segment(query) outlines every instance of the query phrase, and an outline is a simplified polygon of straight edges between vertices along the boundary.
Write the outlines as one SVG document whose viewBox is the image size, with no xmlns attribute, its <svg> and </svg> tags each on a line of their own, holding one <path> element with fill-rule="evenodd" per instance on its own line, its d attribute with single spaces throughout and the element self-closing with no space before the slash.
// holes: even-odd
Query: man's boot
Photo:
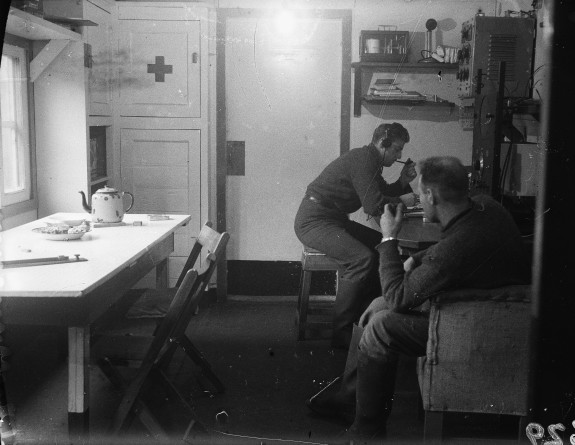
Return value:
<svg viewBox="0 0 575 445">
<path fill-rule="evenodd" d="M 353 331 L 343 375 L 337 378 L 319 392 L 306 401 L 306 405 L 315 413 L 321 416 L 346 421 L 348 424 L 354 421 L 355 415 L 356 389 L 358 344 L 364 329 L 354 324 Z"/>
<path fill-rule="evenodd" d="M 386 431 L 386 422 L 391 411 L 397 367 L 397 361 L 382 362 L 369 357 L 363 351 L 358 351 L 358 359 L 356 394 L 356 412 L 355 419 L 345 435 L 349 438 L 365 441 L 384 438 Z"/>
<path fill-rule="evenodd" d="M 339 279 L 334 308 L 333 322 L 332 324 L 333 328 L 331 346 L 339 349 L 348 349 L 351 340 L 353 328 L 353 324 L 356 323 L 363 312 L 369 304 L 369 298 L 366 294 L 366 281 L 352 281 L 344 279 Z"/>
</svg>

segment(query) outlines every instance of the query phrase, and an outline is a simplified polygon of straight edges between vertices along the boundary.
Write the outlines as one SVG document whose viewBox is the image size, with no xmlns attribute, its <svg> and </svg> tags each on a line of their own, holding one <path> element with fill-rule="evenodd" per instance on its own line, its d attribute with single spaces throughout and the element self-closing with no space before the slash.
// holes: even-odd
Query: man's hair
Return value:
<svg viewBox="0 0 575 445">
<path fill-rule="evenodd" d="M 460 202 L 468 197 L 469 187 L 469 183 L 466 169 L 458 158 L 450 156 L 440 156 L 436 157 L 430 157 L 419 162 L 420 178 L 423 186 L 433 188 L 442 200 L 449 202 Z"/>
<path fill-rule="evenodd" d="M 400 124 L 396 122 L 389 124 L 380 124 L 375 130 L 373 134 L 372 141 L 375 144 L 379 139 L 387 137 L 390 141 L 398 139 L 402 140 L 406 143 L 408 143 L 410 139 L 407 129 Z"/>
</svg>

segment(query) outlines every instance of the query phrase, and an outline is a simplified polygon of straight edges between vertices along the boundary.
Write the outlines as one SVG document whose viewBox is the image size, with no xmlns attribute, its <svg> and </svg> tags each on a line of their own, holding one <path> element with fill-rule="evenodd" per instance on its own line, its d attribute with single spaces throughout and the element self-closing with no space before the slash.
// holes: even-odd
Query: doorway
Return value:
<svg viewBox="0 0 575 445">
<path fill-rule="evenodd" d="M 218 229 L 228 231 L 231 236 L 227 251 L 227 262 L 256 263 L 259 270 L 268 263 L 299 261 L 301 246 L 293 231 L 293 220 L 308 183 L 316 177 L 327 163 L 349 149 L 351 70 L 351 12 L 347 10 L 241 10 L 233 9 L 218 15 L 218 156 Z"/>
</svg>

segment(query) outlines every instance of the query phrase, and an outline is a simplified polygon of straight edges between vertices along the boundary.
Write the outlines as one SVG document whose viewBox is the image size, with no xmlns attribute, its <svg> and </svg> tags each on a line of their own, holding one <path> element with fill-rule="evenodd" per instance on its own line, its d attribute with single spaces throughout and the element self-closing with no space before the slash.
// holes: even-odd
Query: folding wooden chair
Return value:
<svg viewBox="0 0 575 445">
<path fill-rule="evenodd" d="M 145 354 L 139 364 L 135 378 L 126 384 L 115 367 L 135 360 L 129 354 L 134 348 L 130 345 L 143 340 L 141 335 L 128 335 L 122 328 L 118 331 L 111 327 L 106 330 L 99 329 L 96 336 L 98 345 L 93 349 L 100 358 L 97 363 L 113 384 L 124 391 L 124 395 L 113 421 L 111 430 L 112 434 L 119 434 L 127 429 L 136 414 L 144 426 L 158 439 L 167 438 L 161 427 L 140 397 L 148 384 L 154 381 L 161 383 L 170 396 L 174 396 L 187 407 L 192 408 L 167 376 L 166 372 L 175 352 L 179 347 L 196 364 L 219 392 L 223 392 L 225 388 L 201 353 L 186 335 L 186 329 L 197 309 L 205 290 L 229 239 L 229 234 L 225 233 L 220 234 L 211 228 L 209 222 L 202 228 L 175 289 L 159 290 L 144 290 L 140 295 L 154 296 L 163 301 L 174 295 L 166 314 L 160 318 Z M 199 273 L 192 269 L 204 248 L 208 252 Z M 190 425 L 196 423 L 194 418 Z M 150 320 L 140 319 L 145 322 Z"/>
</svg>

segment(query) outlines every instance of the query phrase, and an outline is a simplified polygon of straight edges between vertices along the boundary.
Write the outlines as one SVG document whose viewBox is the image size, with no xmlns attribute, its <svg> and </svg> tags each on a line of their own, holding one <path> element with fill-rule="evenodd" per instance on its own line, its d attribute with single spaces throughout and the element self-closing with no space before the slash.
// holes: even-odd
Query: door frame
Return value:
<svg viewBox="0 0 575 445">
<path fill-rule="evenodd" d="M 226 92 L 225 88 L 226 74 L 226 45 L 227 19 L 247 17 L 252 18 L 260 18 L 270 13 L 268 9 L 218 8 L 216 32 L 216 64 L 217 68 L 216 81 L 216 217 L 217 231 L 222 232 L 227 230 L 226 214 L 227 210 L 226 196 L 227 188 L 227 157 Z M 341 104 L 340 133 L 340 155 L 350 150 L 351 84 L 352 11 L 348 9 L 306 9 L 305 13 L 327 19 L 340 19 L 342 29 Z M 217 300 L 224 303 L 227 298 L 227 260 L 225 255 L 218 265 L 217 282 Z"/>
</svg>

